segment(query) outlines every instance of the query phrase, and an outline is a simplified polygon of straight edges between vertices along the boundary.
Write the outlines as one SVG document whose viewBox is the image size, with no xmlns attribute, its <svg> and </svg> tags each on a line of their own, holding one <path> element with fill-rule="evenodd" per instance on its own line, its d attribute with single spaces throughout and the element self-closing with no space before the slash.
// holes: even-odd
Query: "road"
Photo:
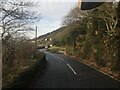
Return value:
<svg viewBox="0 0 120 90">
<path fill-rule="evenodd" d="M 47 64 L 45 69 L 41 76 L 39 78 L 39 74 L 35 81 L 30 87 L 33 88 L 118 88 L 119 84 L 118 81 L 117 81 L 102 73 L 96 70 L 95 69 L 81 63 L 76 60 L 74 60 L 71 58 L 61 54 L 56 54 L 48 52 L 44 50 L 41 50 L 46 53 L 46 56 Z"/>
</svg>

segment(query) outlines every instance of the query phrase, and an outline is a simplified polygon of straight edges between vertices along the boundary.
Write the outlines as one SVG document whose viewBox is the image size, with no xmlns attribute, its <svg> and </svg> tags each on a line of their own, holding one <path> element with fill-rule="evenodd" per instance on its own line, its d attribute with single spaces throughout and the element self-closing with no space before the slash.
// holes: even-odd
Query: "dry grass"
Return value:
<svg viewBox="0 0 120 90">
<path fill-rule="evenodd" d="M 8 68 L 8 66 L 6 69 L 4 65 L 3 70 L 3 71 L 2 75 L 3 73 L 2 78 L 2 87 L 5 87 L 14 82 L 14 80 L 17 80 L 15 79 L 20 77 L 19 76 L 23 73 L 24 73 L 29 70 L 29 68 L 33 67 L 34 63 L 35 65 L 36 63 L 37 62 L 43 58 L 43 54 L 42 56 L 40 52 L 39 54 L 39 58 L 26 60 L 21 60 L 21 63 L 17 64 L 16 66 L 12 68 Z"/>
<path fill-rule="evenodd" d="M 51 47 L 47 50 L 52 52 L 55 53 L 61 53 L 66 54 L 66 49 L 62 47 L 52 46 L 54 47 Z"/>
<path fill-rule="evenodd" d="M 81 59 L 81 58 L 76 56 L 72 56 L 67 54 L 67 56 L 69 56 L 75 59 L 76 60 L 77 60 L 85 64 L 100 70 L 101 71 L 113 77 L 114 79 L 119 80 L 120 80 L 120 71 L 111 71 L 111 69 L 107 67 L 101 67 L 98 65 L 97 64 L 93 59 L 85 60 Z"/>
<path fill-rule="evenodd" d="M 98 66 L 94 60 L 82 60 L 82 62 L 96 68 L 105 73 L 106 73 L 111 76 L 115 78 L 113 79 L 120 80 L 120 71 L 110 71 L 112 70 L 108 67 L 100 67 L 99 64 Z"/>
<path fill-rule="evenodd" d="M 29 62 L 26 62 L 26 63 L 24 62 L 24 64 L 22 63 L 17 66 L 17 67 L 10 68 L 9 70 L 3 70 L 3 77 L 2 77 L 2 80 L 3 81 L 2 84 L 3 84 L 3 87 L 10 83 L 13 82 L 14 79 L 19 76 L 19 74 L 27 70 L 29 67 L 31 67 L 33 63 L 34 65 L 35 61 L 34 60 L 29 60 Z M 26 61 L 26 60 L 25 60 Z"/>
</svg>

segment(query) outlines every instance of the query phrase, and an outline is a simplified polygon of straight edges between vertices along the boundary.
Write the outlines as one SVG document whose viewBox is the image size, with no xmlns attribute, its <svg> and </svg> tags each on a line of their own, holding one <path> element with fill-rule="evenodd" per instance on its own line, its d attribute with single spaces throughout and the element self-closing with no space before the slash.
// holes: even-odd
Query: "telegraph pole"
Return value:
<svg viewBox="0 0 120 90">
<path fill-rule="evenodd" d="M 36 25 L 35 36 L 35 48 L 37 52 L 37 27 Z"/>
<path fill-rule="evenodd" d="M 78 0 L 77 3 L 78 8 L 80 9 L 81 8 L 81 4 L 82 0 Z"/>
</svg>

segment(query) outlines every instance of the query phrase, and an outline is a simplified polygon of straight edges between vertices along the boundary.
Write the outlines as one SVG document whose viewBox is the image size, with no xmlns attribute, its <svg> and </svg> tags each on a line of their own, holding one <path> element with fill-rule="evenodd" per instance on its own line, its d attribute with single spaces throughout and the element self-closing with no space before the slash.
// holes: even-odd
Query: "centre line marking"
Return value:
<svg viewBox="0 0 120 90">
<path fill-rule="evenodd" d="M 51 54 L 52 56 L 54 55 L 52 54 Z"/>
<path fill-rule="evenodd" d="M 46 57 L 47 62 L 48 60 L 48 58 Z"/>
<path fill-rule="evenodd" d="M 62 58 L 58 57 L 60 60 L 64 61 Z"/>
<path fill-rule="evenodd" d="M 72 70 L 74 74 L 77 74 L 72 67 L 68 64 L 66 65 Z"/>
</svg>

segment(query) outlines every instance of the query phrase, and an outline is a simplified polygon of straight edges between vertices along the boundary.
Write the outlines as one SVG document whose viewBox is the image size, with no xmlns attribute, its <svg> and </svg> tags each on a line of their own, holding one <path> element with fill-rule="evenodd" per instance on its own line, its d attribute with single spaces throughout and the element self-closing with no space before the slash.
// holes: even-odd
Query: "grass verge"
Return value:
<svg viewBox="0 0 120 90">
<path fill-rule="evenodd" d="M 54 53 L 65 54 L 66 54 L 66 49 L 61 47 L 60 47 L 55 46 L 51 47 L 47 50 Z"/>
<path fill-rule="evenodd" d="M 34 61 L 34 63 L 28 68 L 23 71 L 22 71 L 18 74 L 19 75 L 15 77 L 12 81 L 12 82 L 4 86 L 3 89 L 12 88 L 27 88 L 29 85 L 29 83 L 30 85 L 35 75 L 35 74 L 39 71 L 37 70 L 42 71 L 43 67 L 44 68 L 46 64 L 45 54 L 41 53 L 43 54 L 40 53 L 35 54 L 38 55 L 34 57 L 36 58 L 37 57 L 36 61 Z"/>
</svg>

